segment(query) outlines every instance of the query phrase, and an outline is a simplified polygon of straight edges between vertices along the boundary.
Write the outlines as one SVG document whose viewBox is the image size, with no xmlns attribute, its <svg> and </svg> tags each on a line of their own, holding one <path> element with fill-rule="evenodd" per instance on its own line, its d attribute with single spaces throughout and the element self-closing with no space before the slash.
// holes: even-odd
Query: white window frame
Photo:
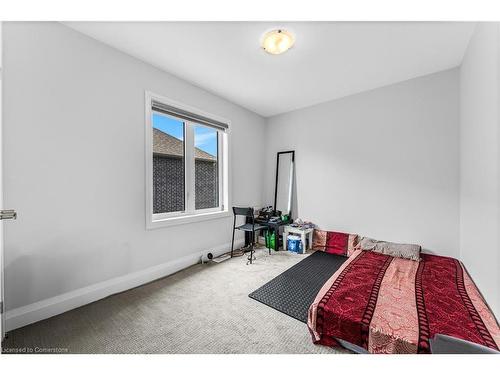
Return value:
<svg viewBox="0 0 500 375">
<path fill-rule="evenodd" d="M 195 190 L 194 125 L 205 125 L 180 119 L 185 125 L 184 137 L 185 191 L 185 211 L 153 214 L 153 128 L 152 119 L 153 113 L 165 114 L 152 110 L 152 100 L 157 101 L 176 108 L 227 124 L 230 129 L 230 121 L 207 112 L 150 92 L 146 90 L 145 95 L 145 137 L 146 203 L 146 229 L 153 229 L 162 227 L 216 219 L 230 216 L 229 210 L 230 194 L 228 173 L 229 169 L 229 129 L 225 131 L 217 130 L 218 138 L 218 173 L 219 203 L 218 207 L 195 210 Z"/>
</svg>

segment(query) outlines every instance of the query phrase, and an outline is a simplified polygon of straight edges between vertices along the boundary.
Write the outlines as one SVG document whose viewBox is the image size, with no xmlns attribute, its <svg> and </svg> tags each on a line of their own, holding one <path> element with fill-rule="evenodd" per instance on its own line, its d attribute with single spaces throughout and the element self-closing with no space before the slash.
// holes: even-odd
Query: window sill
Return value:
<svg viewBox="0 0 500 375">
<path fill-rule="evenodd" d="M 148 220 L 147 225 L 148 230 L 166 227 L 192 223 L 223 218 L 231 216 L 230 212 L 226 210 L 224 211 L 211 212 L 205 213 L 201 213 L 190 215 L 174 217 L 159 219 Z"/>
</svg>

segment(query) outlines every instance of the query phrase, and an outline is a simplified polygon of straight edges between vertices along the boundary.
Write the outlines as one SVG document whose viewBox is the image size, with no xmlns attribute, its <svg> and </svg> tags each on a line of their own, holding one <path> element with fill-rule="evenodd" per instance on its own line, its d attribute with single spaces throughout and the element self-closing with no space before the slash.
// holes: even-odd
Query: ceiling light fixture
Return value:
<svg viewBox="0 0 500 375">
<path fill-rule="evenodd" d="M 295 41 L 294 35 L 288 31 L 283 29 L 276 29 L 266 32 L 263 36 L 261 42 L 262 48 L 267 52 L 274 55 L 280 54 L 285 52 L 293 46 Z"/>
</svg>

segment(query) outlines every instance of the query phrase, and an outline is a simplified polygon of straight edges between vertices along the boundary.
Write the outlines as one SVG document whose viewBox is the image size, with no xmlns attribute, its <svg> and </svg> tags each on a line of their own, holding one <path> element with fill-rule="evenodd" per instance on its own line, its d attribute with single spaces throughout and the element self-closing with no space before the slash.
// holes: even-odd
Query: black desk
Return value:
<svg viewBox="0 0 500 375">
<path fill-rule="evenodd" d="M 276 243 L 276 250 L 279 250 L 282 244 L 280 239 L 279 232 L 279 227 L 284 226 L 292 223 L 292 220 L 283 221 L 275 222 L 271 222 L 267 220 L 256 218 L 255 219 L 255 223 L 258 224 L 266 226 L 269 230 L 275 233 Z M 246 246 L 250 244 L 251 239 L 250 237 L 250 233 L 246 232 L 248 233 L 245 233 L 245 244 Z"/>
</svg>

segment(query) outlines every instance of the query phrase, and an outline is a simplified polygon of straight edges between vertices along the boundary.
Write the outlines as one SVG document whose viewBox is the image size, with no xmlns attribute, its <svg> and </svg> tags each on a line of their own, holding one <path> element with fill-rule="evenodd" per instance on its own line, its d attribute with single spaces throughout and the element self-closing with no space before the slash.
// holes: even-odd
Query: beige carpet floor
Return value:
<svg viewBox="0 0 500 375">
<path fill-rule="evenodd" d="M 175 274 L 134 289 L 104 299 L 37 323 L 9 332 L 4 344 L 7 350 L 28 348 L 32 350 L 56 351 L 74 353 L 299 353 L 347 353 L 347 351 L 331 349 L 313 344 L 306 325 L 250 298 L 248 294 L 307 256 L 282 251 L 268 255 L 265 250 L 258 250 L 255 263 L 247 266 L 245 257 L 234 258 L 221 263 L 199 264 Z"/>
</svg>

